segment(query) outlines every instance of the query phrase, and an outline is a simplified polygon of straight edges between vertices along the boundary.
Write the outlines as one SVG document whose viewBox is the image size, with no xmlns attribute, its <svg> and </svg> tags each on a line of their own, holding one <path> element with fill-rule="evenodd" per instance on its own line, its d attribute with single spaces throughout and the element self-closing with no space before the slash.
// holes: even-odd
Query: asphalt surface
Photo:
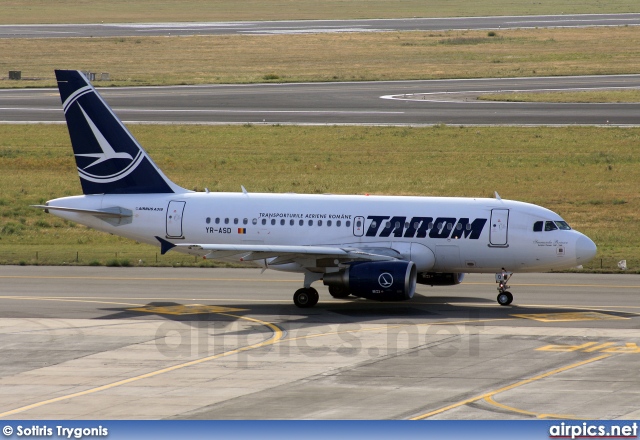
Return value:
<svg viewBox="0 0 640 440">
<path fill-rule="evenodd" d="M 302 284 L 300 276 L 252 269 L 211 269 L 0 266 L 0 418 L 25 419 L 168 419 L 517 419 L 540 418 L 637 419 L 640 415 L 640 379 L 637 374 L 640 336 L 640 275 L 516 274 L 511 282 L 515 305 L 503 308 L 495 303 L 495 285 L 492 274 L 468 276 L 462 285 L 447 287 L 419 286 L 414 300 L 398 303 L 381 303 L 358 299 L 335 300 L 319 285 L 321 301 L 314 309 L 300 310 L 291 303 L 292 292 Z"/>
<path fill-rule="evenodd" d="M 420 18 L 357 20 L 313 20 L 236 22 L 172 23 L 80 24 L 20 25 L 0 25 L 0 38 L 48 38 L 93 37 L 158 36 L 253 34 L 285 34 L 308 33 L 359 32 L 413 31 L 424 30 L 428 31 L 466 29 L 491 29 L 553 27 L 628 26 L 636 26 L 640 24 L 640 13 L 629 14 L 608 14 L 529 16 L 466 17 L 450 18 Z"/>
<path fill-rule="evenodd" d="M 99 89 L 104 98 L 125 123 L 176 123 L 223 124 L 233 123 L 426 125 L 435 124 L 500 125 L 640 125 L 640 103 L 576 104 L 486 102 L 475 100 L 480 94 L 504 91 L 618 90 L 640 87 L 640 75 L 616 75 L 611 76 L 551 77 L 492 79 L 369 82 L 280 84 L 220 85 Z M 0 122 L 64 122 L 58 92 L 54 89 L 0 90 Z"/>
</svg>

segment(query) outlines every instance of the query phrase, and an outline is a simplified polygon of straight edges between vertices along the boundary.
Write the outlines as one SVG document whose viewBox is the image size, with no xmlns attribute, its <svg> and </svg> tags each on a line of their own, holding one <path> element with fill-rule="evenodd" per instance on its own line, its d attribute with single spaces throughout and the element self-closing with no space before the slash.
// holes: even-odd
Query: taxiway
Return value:
<svg viewBox="0 0 640 440">
<path fill-rule="evenodd" d="M 516 274 L 513 279 L 514 306 L 502 307 L 495 303 L 495 286 L 492 274 L 468 276 L 462 285 L 449 287 L 419 286 L 417 296 L 410 302 L 382 303 L 356 299 L 334 301 L 320 285 L 321 301 L 313 310 L 298 310 L 291 302 L 292 292 L 302 283 L 298 276 L 251 269 L 40 267 L 1 266 L 0 271 L 0 417 L 27 419 L 148 419 L 500 419 L 545 418 L 632 419 L 640 417 L 640 380 L 637 374 L 637 360 L 640 355 L 640 275 Z"/>
</svg>

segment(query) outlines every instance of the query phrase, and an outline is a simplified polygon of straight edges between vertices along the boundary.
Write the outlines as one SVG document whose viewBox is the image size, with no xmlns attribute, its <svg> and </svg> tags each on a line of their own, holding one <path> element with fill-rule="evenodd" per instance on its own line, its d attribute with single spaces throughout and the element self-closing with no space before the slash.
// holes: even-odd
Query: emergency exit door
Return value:
<svg viewBox="0 0 640 440">
<path fill-rule="evenodd" d="M 493 209 L 491 213 L 490 243 L 493 246 L 508 246 L 508 231 L 509 209 Z"/>
<path fill-rule="evenodd" d="M 166 218 L 166 232 L 167 238 L 179 238 L 183 237 L 182 222 L 183 224 L 183 214 L 186 202 L 182 201 L 170 201 L 167 209 Z"/>
<path fill-rule="evenodd" d="M 362 237 L 364 234 L 364 221 L 365 223 L 364 217 L 360 216 L 358 216 L 354 218 L 353 227 L 353 232 L 354 236 L 358 237 Z"/>
</svg>

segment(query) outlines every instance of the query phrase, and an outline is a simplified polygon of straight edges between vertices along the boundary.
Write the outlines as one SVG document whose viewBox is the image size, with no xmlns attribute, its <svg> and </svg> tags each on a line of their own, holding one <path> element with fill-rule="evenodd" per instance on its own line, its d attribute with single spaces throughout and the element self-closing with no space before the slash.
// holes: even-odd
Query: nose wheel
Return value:
<svg viewBox="0 0 640 440">
<path fill-rule="evenodd" d="M 498 290 L 497 302 L 502 306 L 506 306 L 510 305 L 513 301 L 513 295 L 507 290 L 511 287 L 507 285 L 507 281 L 512 277 L 513 273 L 507 271 L 503 268 L 501 273 L 497 273 L 495 277 L 498 284 L 497 290 Z"/>
<path fill-rule="evenodd" d="M 507 306 L 511 304 L 513 300 L 513 296 L 509 291 L 506 291 L 499 293 L 497 297 L 497 302 L 502 306 Z"/>
<path fill-rule="evenodd" d="M 294 293 L 293 300 L 296 306 L 300 308 L 310 308 L 316 305 L 319 299 L 319 295 L 317 291 L 313 288 L 309 287 L 310 288 L 303 288 L 299 289 Z"/>
</svg>

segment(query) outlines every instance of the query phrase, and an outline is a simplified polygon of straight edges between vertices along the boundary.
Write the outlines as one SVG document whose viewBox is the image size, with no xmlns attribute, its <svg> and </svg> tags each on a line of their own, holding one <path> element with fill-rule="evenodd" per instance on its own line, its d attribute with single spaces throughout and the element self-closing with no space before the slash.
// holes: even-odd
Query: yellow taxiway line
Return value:
<svg viewBox="0 0 640 440">
<path fill-rule="evenodd" d="M 347 333 L 367 332 L 407 326 L 410 324 L 387 325 L 357 329 L 319 333 L 295 337 L 285 338 L 285 330 L 270 322 L 244 316 L 225 313 L 215 313 L 220 315 L 253 322 L 267 327 L 272 330 L 273 334 L 271 338 L 261 342 L 214 355 L 179 364 L 108 384 L 78 392 L 38 402 L 1 413 L 0 419 L 50 404 L 95 393 L 174 371 L 199 364 L 247 351 L 272 345 L 282 342 L 288 342 L 305 339 L 309 339 Z M 20 300 L 36 300 L 70 302 L 81 302 L 125 305 L 137 307 L 143 307 L 139 304 L 93 301 L 76 299 L 8 296 L 0 298 Z M 447 321 L 419 324 L 420 326 L 431 325 L 453 325 L 469 323 L 512 320 L 515 318 L 495 318 L 497 319 L 452 321 Z"/>
<path fill-rule="evenodd" d="M 568 365 L 527 379 L 522 380 L 512 384 L 484 394 L 467 399 L 461 401 L 414 417 L 410 420 L 422 420 L 464 405 L 492 397 L 498 394 L 554 375 L 569 370 L 601 360 L 612 356 L 612 354 L 605 354 L 599 356 Z M 511 408 L 505 406 L 502 408 Z"/>
<path fill-rule="evenodd" d="M 147 373 L 101 386 L 39 402 L 1 413 L 0 418 L 11 416 L 26 411 L 50 404 L 70 399 L 95 393 L 149 378 L 206 362 L 228 356 L 274 344 L 281 340 L 285 336 L 285 331 L 272 323 L 248 317 L 223 313 L 219 313 L 220 315 L 254 322 L 272 329 L 273 333 L 270 338 L 258 343 L 203 358 L 198 359 Z"/>
</svg>

